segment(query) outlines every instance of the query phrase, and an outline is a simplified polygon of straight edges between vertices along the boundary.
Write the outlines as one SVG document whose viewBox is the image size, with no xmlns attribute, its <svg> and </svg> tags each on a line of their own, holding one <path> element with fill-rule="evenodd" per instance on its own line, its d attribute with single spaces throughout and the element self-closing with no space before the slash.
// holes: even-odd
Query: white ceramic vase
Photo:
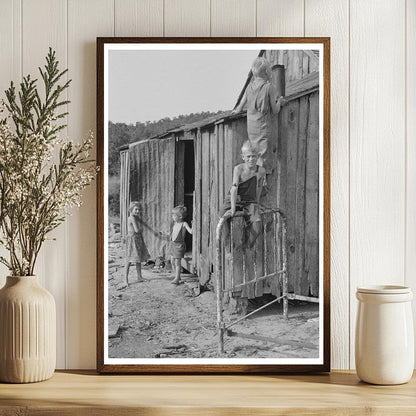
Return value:
<svg viewBox="0 0 416 416">
<path fill-rule="evenodd" d="M 0 381 L 12 383 L 25 383 L 41 381 L 49 378 L 53 375 L 56 364 L 56 315 L 54 298 L 48 291 L 39 285 L 37 276 L 24 276 L 20 277 L 8 276 L 5 285 L 0 291 Z"/>
<path fill-rule="evenodd" d="M 411 303 L 413 296 L 410 288 L 401 286 L 373 286 L 366 288 L 358 288 L 356 295 L 359 302 L 356 329 L 355 357 L 356 369 L 359 378 L 363 381 L 368 383 L 386 385 L 400 384 L 408 382 L 412 376 L 414 365 L 414 342 L 413 321 Z"/>
</svg>

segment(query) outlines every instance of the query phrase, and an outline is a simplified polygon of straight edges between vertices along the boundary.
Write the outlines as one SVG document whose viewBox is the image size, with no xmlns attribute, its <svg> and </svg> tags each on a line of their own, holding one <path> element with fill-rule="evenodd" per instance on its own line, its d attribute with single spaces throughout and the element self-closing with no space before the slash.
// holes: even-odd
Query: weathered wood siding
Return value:
<svg viewBox="0 0 416 416">
<path fill-rule="evenodd" d="M 241 144 L 247 139 L 247 135 L 245 118 L 235 119 L 201 128 L 196 137 L 196 183 L 195 198 L 196 202 L 195 211 L 197 212 L 196 225 L 197 231 L 193 242 L 197 245 L 194 262 L 201 284 L 207 283 L 215 269 L 215 232 L 224 198 L 228 192 L 231 185 L 233 168 L 237 163 L 241 163 L 240 152 Z"/>
<path fill-rule="evenodd" d="M 319 136 L 319 92 L 315 92 L 291 101 L 283 109 L 280 115 L 280 134 L 282 138 L 279 149 L 281 165 L 280 203 L 287 217 L 288 269 L 289 291 L 301 295 L 319 296 Z"/>
<path fill-rule="evenodd" d="M 121 234 L 123 238 L 127 233 L 127 224 L 128 208 L 130 201 L 129 181 L 130 179 L 130 158 L 128 149 L 127 149 L 120 152 L 120 222 Z"/>
<path fill-rule="evenodd" d="M 194 194 L 193 237 L 193 254 L 192 259 L 194 268 L 197 272 L 201 280 L 200 270 L 201 266 L 200 256 L 202 239 L 201 236 L 202 227 L 201 225 L 202 221 L 201 212 L 202 197 L 201 176 L 202 154 L 201 134 L 199 130 L 195 133 L 194 145 L 195 163 L 195 189 Z"/>
<path fill-rule="evenodd" d="M 242 116 L 220 121 L 216 124 L 202 127 L 195 134 L 195 168 L 196 180 L 195 199 L 193 263 L 202 284 L 206 283 L 216 269 L 215 242 L 215 232 L 225 196 L 228 194 L 231 185 L 234 166 L 242 162 L 241 155 L 242 144 L 248 139 L 246 117 Z M 270 184 L 270 191 L 262 203 L 270 207 L 278 207 L 277 180 L 278 162 L 277 157 L 278 142 L 277 137 L 277 124 L 276 122 L 274 138 L 269 147 L 271 154 L 276 156 L 273 160 L 273 174 L 269 176 Z M 241 278 L 239 270 L 242 266 L 242 261 L 238 261 L 239 253 L 234 253 L 234 265 L 228 264 L 226 276 L 237 281 Z M 257 272 L 260 276 L 263 270 L 262 237 L 260 235 L 257 250 L 259 259 L 256 263 L 257 267 Z M 244 256 L 248 269 L 252 266 L 253 251 L 247 251 Z M 256 289 L 259 295 L 263 293 L 263 285 L 267 293 L 272 293 L 268 289 L 270 285 L 261 283 Z M 244 296 L 254 297 L 254 288 L 248 288 Z M 230 259 L 230 253 L 226 252 L 225 256 L 228 263 Z M 239 238 L 238 230 L 234 238 Z"/>
<path fill-rule="evenodd" d="M 265 50 L 264 57 L 273 65 L 277 64 L 285 66 L 285 74 L 286 84 L 303 78 L 307 75 L 314 72 L 319 71 L 319 58 L 312 51 L 296 50 Z"/>
<path fill-rule="evenodd" d="M 143 225 L 143 237 L 152 258 L 160 256 L 164 257 L 168 255 L 168 237 L 159 235 L 160 231 L 166 234 L 170 233 L 171 213 L 174 203 L 175 139 L 171 138 L 151 140 L 136 143 L 130 146 L 130 201 L 139 201 L 141 205 L 140 217 Z"/>
<path fill-rule="evenodd" d="M 310 296 L 319 296 L 319 105 L 318 91 L 292 100 L 284 107 L 279 116 L 280 129 L 275 118 L 273 139 L 269 144 L 269 155 L 275 155 L 271 158 L 273 171 L 267 178 L 270 191 L 262 200 L 263 204 L 271 208 L 281 207 L 287 215 L 288 227 L 287 241 L 288 245 L 288 263 L 289 291 L 301 295 Z M 215 269 L 215 231 L 223 201 L 231 185 L 233 167 L 241 162 L 241 146 L 247 138 L 246 117 L 225 120 L 213 125 L 201 128 L 199 134 L 195 134 L 196 154 L 195 227 L 193 261 L 201 283 L 207 283 Z M 260 275 L 265 274 L 270 261 L 272 243 L 270 235 L 266 235 L 267 250 L 266 255 L 267 261 L 264 265 L 264 236 L 260 235 L 256 244 L 256 250 L 247 250 L 240 248 L 230 253 L 230 241 L 227 241 L 224 255 L 225 269 L 225 288 L 242 282 L 242 271 L 243 263 L 248 273 Z M 260 296 L 264 293 L 280 294 L 279 282 L 275 279 L 244 288 L 238 295 L 250 298 Z M 234 226 L 233 233 L 234 243 L 238 246 L 244 236 L 238 231 L 238 220 Z M 266 219 L 266 229 L 270 228 L 270 219 Z"/>
</svg>

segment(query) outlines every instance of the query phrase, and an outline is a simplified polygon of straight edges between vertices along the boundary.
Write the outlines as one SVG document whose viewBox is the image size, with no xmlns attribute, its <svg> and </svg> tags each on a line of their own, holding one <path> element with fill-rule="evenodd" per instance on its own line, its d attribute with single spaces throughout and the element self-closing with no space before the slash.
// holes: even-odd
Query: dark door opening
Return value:
<svg viewBox="0 0 416 416">
<path fill-rule="evenodd" d="M 194 148 L 194 140 L 179 140 L 176 144 L 175 189 L 175 205 L 184 205 L 187 209 L 187 216 L 186 221 L 191 226 L 193 215 L 194 206 L 193 205 L 193 199 L 195 188 L 195 171 Z M 192 253 L 192 236 L 187 233 L 185 240 L 187 253 Z"/>
<path fill-rule="evenodd" d="M 193 199 L 195 187 L 195 171 L 194 148 L 194 141 L 192 140 L 184 141 L 185 145 L 185 153 L 184 176 L 184 204 L 188 210 L 187 221 L 191 227 L 191 223 L 193 216 L 193 208 L 194 199 Z M 186 243 L 187 251 L 192 253 L 192 236 L 187 232 L 186 239 Z"/>
</svg>

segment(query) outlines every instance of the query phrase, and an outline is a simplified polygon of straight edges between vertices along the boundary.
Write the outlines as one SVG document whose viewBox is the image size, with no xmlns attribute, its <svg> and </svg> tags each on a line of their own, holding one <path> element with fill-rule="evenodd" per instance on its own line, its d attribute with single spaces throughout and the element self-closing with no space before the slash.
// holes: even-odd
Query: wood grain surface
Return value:
<svg viewBox="0 0 416 416">
<path fill-rule="evenodd" d="M 350 367 L 354 366 L 355 325 L 357 308 L 355 293 L 357 287 L 375 284 L 404 284 L 405 248 L 405 196 L 406 192 L 404 163 L 405 153 L 405 48 L 396 45 L 404 45 L 405 37 L 403 26 L 405 14 L 404 1 L 388 2 L 381 2 L 374 8 L 369 3 L 358 0 L 351 0 L 350 7 L 351 30 L 350 39 L 351 60 L 350 65 L 350 268 Z M 379 28 L 380 20 L 384 22 L 383 32 L 386 36 L 380 35 Z M 387 99 L 385 106 L 379 106 L 374 104 Z M 388 54 L 379 54 L 380 50 L 389 50 Z"/>
<path fill-rule="evenodd" d="M 37 3 L 26 0 L 22 0 L 22 7 L 22 47 L 22 72 L 24 76 L 31 74 L 32 78 L 40 78 L 38 67 L 45 65 L 45 58 L 48 52 L 48 48 L 52 47 L 56 52 L 57 58 L 60 62 L 60 69 L 64 70 L 68 66 L 66 54 L 67 38 L 66 0 L 43 0 Z M 66 261 L 68 257 L 67 244 L 68 223 L 52 231 L 47 237 L 51 239 L 55 238 L 54 244 L 50 241 L 45 241 L 40 251 L 34 274 L 39 275 L 39 282 L 51 292 L 55 299 L 57 314 L 57 345 L 62 346 L 57 351 L 57 367 L 64 367 L 66 363 L 66 317 L 67 295 L 66 291 L 67 283 L 67 272 Z M 43 30 L 39 31 L 39 19 L 42 15 Z M 61 133 L 61 137 L 66 137 L 69 129 L 65 128 Z M 39 90 L 42 95 L 44 90 L 42 83 L 38 82 Z M 67 91 L 61 96 L 64 100 L 67 96 Z M 54 160 L 57 161 L 58 155 L 55 155 Z M 48 273 L 51 269 L 54 273 Z M 64 81 L 68 76 L 64 76 Z"/>
<path fill-rule="evenodd" d="M 85 368 L 90 366 L 96 355 L 94 347 L 95 339 L 95 297 L 96 285 L 93 277 L 96 273 L 95 237 L 96 221 L 96 181 L 84 191 L 82 208 L 74 211 L 73 215 L 67 220 L 66 255 L 66 268 L 68 278 L 66 284 L 67 297 L 66 336 L 66 367 L 72 368 L 77 367 Z M 68 0 L 68 55 L 69 77 L 73 79 L 69 92 L 70 102 L 69 106 L 68 128 L 69 136 L 74 142 L 78 142 L 90 132 L 95 130 L 96 114 L 95 98 L 96 88 L 95 37 L 99 34 L 106 36 L 114 36 L 114 9 L 113 0 L 95 0 L 84 2 L 77 0 Z M 87 21 L 83 16 L 91 16 Z"/>
<path fill-rule="evenodd" d="M 415 377 L 407 384 L 396 386 L 378 386 L 361 383 L 354 372 L 334 372 L 329 375 L 289 376 L 100 376 L 92 372 L 69 372 L 56 372 L 52 379 L 41 383 L 21 385 L 0 384 L 0 415 L 134 415 L 263 415 L 335 415 L 340 416 L 369 414 L 390 416 L 401 415 L 412 415 L 416 414 Z"/>
<path fill-rule="evenodd" d="M 169 1 L 164 1 L 164 36 L 210 36 L 210 0 L 201 0 L 197 1 L 191 0 L 171 0 Z"/>
<path fill-rule="evenodd" d="M 292 0 L 288 2 L 285 0 L 257 0 L 257 36 L 305 36 L 304 29 L 304 0 Z M 326 34 L 322 34 L 322 36 L 327 36 Z"/>
<path fill-rule="evenodd" d="M 347 46 L 349 41 L 348 0 L 318 0 L 305 2 L 306 9 L 305 36 L 321 36 L 326 35 L 331 37 L 331 131 L 337 135 L 331 142 L 331 286 L 331 362 L 333 368 L 349 368 L 349 319 L 350 302 L 349 297 L 349 164 L 349 104 L 348 100 L 349 88 L 349 51 Z"/>
<path fill-rule="evenodd" d="M 115 36 L 163 36 L 163 8 L 164 0 L 114 0 L 115 26 Z"/>
<path fill-rule="evenodd" d="M 406 136 L 406 198 L 406 225 L 405 230 L 406 244 L 405 284 L 413 288 L 415 293 L 416 273 L 416 233 L 412 231 L 416 229 L 416 139 L 416 103 L 416 57 L 414 52 L 416 49 L 416 1 L 407 1 L 406 4 L 406 51 Z M 414 321 L 416 321 L 416 298 L 414 297 L 412 306 L 413 308 Z"/>
<path fill-rule="evenodd" d="M 256 36 L 256 0 L 211 0 L 211 36 L 225 37 Z"/>
</svg>

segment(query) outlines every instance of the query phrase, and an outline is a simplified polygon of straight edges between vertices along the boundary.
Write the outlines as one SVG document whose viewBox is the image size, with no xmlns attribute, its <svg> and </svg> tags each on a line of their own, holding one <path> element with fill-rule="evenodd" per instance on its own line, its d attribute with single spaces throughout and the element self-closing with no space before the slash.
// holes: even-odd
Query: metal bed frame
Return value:
<svg viewBox="0 0 416 416">
<path fill-rule="evenodd" d="M 244 216 L 243 212 L 237 212 L 234 217 L 227 213 L 222 216 L 219 221 L 216 230 L 216 262 L 217 266 L 216 281 L 217 307 L 218 341 L 219 353 L 224 354 L 224 335 L 277 343 L 277 340 L 272 338 L 249 334 L 240 333 L 230 330 L 231 327 L 258 312 L 277 302 L 283 300 L 283 315 L 286 320 L 288 317 L 288 300 L 296 297 L 288 294 L 287 257 L 286 240 L 287 228 L 286 217 L 280 209 L 272 209 L 263 207 L 261 214 L 263 229 L 264 276 L 257 276 L 256 267 L 254 267 L 254 277 L 247 281 L 245 262 L 243 256 L 243 279 L 244 283 L 229 287 L 225 287 L 223 260 L 224 246 L 222 237 L 224 226 L 229 219 L 230 226 L 231 256 L 233 252 L 233 218 Z M 273 278 L 278 279 L 281 287 L 281 291 L 282 295 L 251 312 L 235 320 L 228 323 L 224 323 L 223 312 L 223 302 L 224 294 L 240 290 L 245 286 L 254 285 L 258 282 Z M 273 249 L 274 257 L 272 271 L 268 271 L 267 256 L 267 226 L 264 215 L 272 213 L 273 223 L 271 230 L 274 234 L 272 241 L 274 245 Z M 231 265 L 234 259 L 231 257 Z M 253 252 L 256 254 L 255 247 Z"/>
</svg>

